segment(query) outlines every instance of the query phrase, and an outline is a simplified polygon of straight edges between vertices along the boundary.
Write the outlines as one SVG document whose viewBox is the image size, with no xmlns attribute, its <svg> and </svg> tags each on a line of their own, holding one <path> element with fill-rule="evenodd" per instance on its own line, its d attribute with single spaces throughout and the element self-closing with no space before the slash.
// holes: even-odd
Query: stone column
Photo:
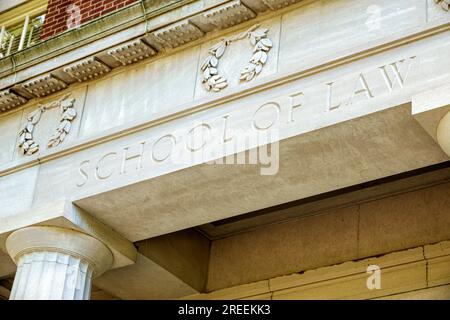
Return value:
<svg viewBox="0 0 450 320">
<path fill-rule="evenodd" d="M 450 112 L 448 112 L 440 121 L 437 130 L 437 140 L 440 146 L 446 154 L 450 157 Z"/>
<path fill-rule="evenodd" d="M 9 235 L 6 241 L 6 248 L 9 254 L 18 266 L 10 297 L 13 300 L 86 300 L 90 298 L 91 284 L 92 278 L 101 274 L 112 266 L 113 256 L 109 248 L 99 240 L 91 236 L 75 230 L 57 227 L 43 226 L 32 226 L 15 231 Z"/>
</svg>

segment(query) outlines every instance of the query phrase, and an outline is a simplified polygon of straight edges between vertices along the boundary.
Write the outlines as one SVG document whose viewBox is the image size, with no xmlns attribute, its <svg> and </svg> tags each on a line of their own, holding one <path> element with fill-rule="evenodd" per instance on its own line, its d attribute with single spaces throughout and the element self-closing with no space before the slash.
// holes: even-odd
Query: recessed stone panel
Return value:
<svg viewBox="0 0 450 320">
<path fill-rule="evenodd" d="M 195 81 L 197 72 L 198 48 L 192 48 L 140 65 L 136 68 L 124 68 L 123 72 L 116 73 L 89 85 L 85 109 L 82 122 L 80 135 L 83 137 L 135 121 L 154 117 L 155 113 L 175 108 L 184 103 L 192 101 L 194 95 Z"/>
<path fill-rule="evenodd" d="M 420 26 L 426 21 L 426 7 L 422 0 L 380 0 L 375 2 L 371 0 L 354 1 L 350 0 L 343 0 L 339 1 L 314 1 L 288 12 L 283 15 L 279 59 L 279 72 L 290 72 L 293 67 L 305 69 L 330 62 L 341 57 L 345 57 L 403 36 L 411 30 Z M 435 9 L 439 9 L 435 4 Z"/>
</svg>

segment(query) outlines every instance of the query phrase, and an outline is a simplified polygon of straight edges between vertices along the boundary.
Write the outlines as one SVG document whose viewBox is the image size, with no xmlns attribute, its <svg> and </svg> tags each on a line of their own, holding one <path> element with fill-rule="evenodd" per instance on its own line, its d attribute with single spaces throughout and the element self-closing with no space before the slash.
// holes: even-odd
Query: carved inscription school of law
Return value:
<svg viewBox="0 0 450 320">
<path fill-rule="evenodd" d="M 413 75 L 415 82 L 420 76 L 419 69 L 427 68 L 426 64 L 419 66 L 417 56 L 413 55 L 399 60 L 365 69 L 364 71 L 345 75 L 334 80 L 324 81 L 302 89 L 287 85 L 278 90 L 286 93 L 248 105 L 246 101 L 221 108 L 220 112 L 215 112 L 209 117 L 203 115 L 186 123 L 183 119 L 175 120 L 170 127 L 175 130 L 166 129 L 163 125 L 140 135 L 131 143 L 116 143 L 110 148 L 80 162 L 76 174 L 75 183 L 78 189 L 117 178 L 136 175 L 140 178 L 164 174 L 156 168 L 173 171 L 186 167 L 210 161 L 276 141 L 380 110 L 390 105 L 382 105 L 372 108 L 371 102 L 400 94 L 408 87 L 409 80 Z M 235 143 L 247 132 L 258 133 L 261 138 L 245 143 Z M 225 148 L 230 144 L 235 148 Z"/>
</svg>

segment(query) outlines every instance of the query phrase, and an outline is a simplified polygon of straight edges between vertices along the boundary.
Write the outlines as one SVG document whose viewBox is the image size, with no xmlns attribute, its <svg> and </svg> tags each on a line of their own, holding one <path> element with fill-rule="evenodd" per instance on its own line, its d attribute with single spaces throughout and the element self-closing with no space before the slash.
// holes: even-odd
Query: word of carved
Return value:
<svg viewBox="0 0 450 320">
<path fill-rule="evenodd" d="M 240 76 L 240 81 L 250 81 L 261 72 L 268 59 L 268 53 L 271 49 L 273 45 L 271 40 L 267 36 L 268 29 L 264 28 L 259 28 L 259 24 L 234 37 L 223 39 L 209 49 L 209 55 L 204 61 L 201 67 L 202 75 L 202 83 L 207 91 L 219 92 L 229 85 L 226 78 L 219 74 L 218 67 L 219 61 L 225 53 L 226 49 L 231 43 L 245 38 L 249 38 L 251 45 L 254 47 L 253 54 L 248 64 L 242 69 Z"/>
<path fill-rule="evenodd" d="M 34 111 L 27 116 L 27 122 L 24 127 L 19 133 L 19 147 L 24 155 L 31 155 L 39 151 L 39 145 L 35 140 L 33 134 L 36 127 L 45 111 L 59 107 L 61 110 L 61 117 L 58 126 L 48 142 L 48 146 L 49 148 L 57 146 L 63 142 L 70 131 L 72 125 L 72 121 L 76 118 L 77 112 L 74 106 L 75 99 L 69 99 L 70 93 L 61 99 L 45 105 L 41 105 Z"/>
</svg>

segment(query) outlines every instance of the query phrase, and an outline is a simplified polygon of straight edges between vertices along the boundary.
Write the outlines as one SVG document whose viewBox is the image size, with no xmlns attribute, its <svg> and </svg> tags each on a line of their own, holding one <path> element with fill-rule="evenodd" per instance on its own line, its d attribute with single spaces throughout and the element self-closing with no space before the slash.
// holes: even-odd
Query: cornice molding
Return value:
<svg viewBox="0 0 450 320">
<path fill-rule="evenodd" d="M 79 82 L 96 79 L 106 73 L 110 72 L 111 68 L 100 60 L 96 59 L 96 57 L 89 57 L 89 58 L 76 62 L 66 67 L 64 67 L 63 71 L 74 78 Z"/>
<path fill-rule="evenodd" d="M 11 89 L 5 89 L 7 90 L 0 91 L 0 113 L 5 112 L 20 106 L 26 103 L 27 99 L 11 91 Z"/>
<path fill-rule="evenodd" d="M 122 45 L 113 49 L 108 51 L 108 54 L 124 65 L 131 64 L 144 59 L 148 58 L 157 54 L 156 50 L 144 41 L 142 39 L 138 39 Z"/>
<path fill-rule="evenodd" d="M 165 48 L 175 48 L 200 38 L 205 34 L 204 32 L 189 20 L 183 20 L 183 21 L 173 24 L 158 30 L 153 33 L 153 34 Z"/>
<path fill-rule="evenodd" d="M 168 0 L 157 5 L 149 0 L 129 6 L 122 10 L 93 21 L 77 29 L 71 30 L 28 49 L 24 50 L 4 59 L 0 59 L 0 113 L 9 111 L 23 105 L 30 99 L 49 95 L 76 82 L 92 80 L 118 67 L 143 60 L 198 40 L 211 31 L 225 29 L 256 17 L 259 13 L 269 10 L 277 10 L 296 3 L 309 1 L 302 0 L 201 0 L 202 7 L 198 5 L 200 0 Z M 96 41 L 101 41 L 108 37 L 115 37 L 120 32 L 131 35 L 121 39 L 122 44 L 118 43 L 108 48 L 104 47 L 99 51 L 94 51 L 80 60 L 66 61 L 69 65 L 46 66 L 47 70 L 29 72 L 30 68 L 42 63 L 51 59 L 89 45 Z M 40 82 L 41 86 L 53 90 L 41 90 L 37 93 L 29 90 L 24 90 L 34 78 L 44 78 Z M 41 8 L 48 0 L 36 0 L 10 11 Z M 449 10 L 450 0 L 433 0 L 445 10 Z M 76 68 L 86 67 L 90 76 L 77 76 Z M 54 78 L 42 76 L 50 72 L 59 79 L 59 85 L 55 86 Z M 135 31 L 129 32 L 136 25 Z"/>
<path fill-rule="evenodd" d="M 254 18 L 261 12 L 273 10 L 274 6 L 269 6 L 262 0 L 196 0 L 182 0 L 180 1 L 171 1 L 165 6 L 148 9 L 152 1 L 139 2 L 122 10 L 50 39 L 33 47 L 17 53 L 0 61 L 0 96 L 0 113 L 16 108 L 26 103 L 29 99 L 46 96 L 54 92 L 50 90 L 40 90 L 38 94 L 29 90 L 23 90 L 30 82 L 30 78 L 38 77 L 42 86 L 62 89 L 76 82 L 88 81 L 99 77 L 115 68 L 142 60 L 200 39 L 209 32 L 228 28 Z M 50 59 L 70 52 L 95 41 L 102 41 L 106 44 L 106 37 L 119 33 L 121 29 L 125 35 L 121 43 L 108 47 L 103 47 L 79 60 L 70 61 L 64 60 L 67 64 L 56 66 L 56 70 L 46 66 L 45 74 L 51 72 L 53 77 L 42 77 L 42 73 L 30 74 L 29 69 L 42 62 L 46 62 Z M 132 28 L 142 24 L 144 28 L 135 30 L 138 34 L 130 32 Z M 59 86 L 54 86 L 54 76 L 60 80 Z M 303 0 L 295 0 L 288 3 L 299 2 Z M 25 73 L 28 79 L 23 79 Z M 278 1 L 283 4 L 287 1 Z"/>
<path fill-rule="evenodd" d="M 32 95 L 39 97 L 43 97 L 53 93 L 67 88 L 67 84 L 55 77 L 51 74 L 45 74 L 35 78 L 22 84 L 21 83 L 22 88 Z"/>
<path fill-rule="evenodd" d="M 272 10 L 277 10 L 285 7 L 296 3 L 300 1 L 301 0 L 262 0 L 262 2 Z"/>
<path fill-rule="evenodd" d="M 220 28 L 226 28 L 246 21 L 256 17 L 256 13 L 242 3 L 241 1 L 237 0 L 238 1 L 233 1 L 212 9 L 204 13 L 203 16 L 210 23 Z"/>
</svg>

